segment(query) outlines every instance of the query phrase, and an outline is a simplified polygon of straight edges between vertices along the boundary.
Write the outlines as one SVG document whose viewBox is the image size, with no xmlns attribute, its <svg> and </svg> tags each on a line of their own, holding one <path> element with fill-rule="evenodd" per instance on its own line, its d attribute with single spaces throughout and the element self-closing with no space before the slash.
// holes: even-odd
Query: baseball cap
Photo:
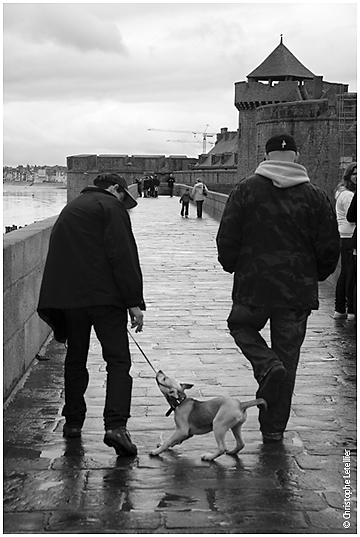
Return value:
<svg viewBox="0 0 360 537">
<path fill-rule="evenodd" d="M 93 182 L 95 186 L 99 186 L 100 181 L 106 181 L 112 184 L 118 184 L 125 193 L 126 195 L 123 201 L 123 203 L 127 209 L 131 209 L 137 206 L 137 202 L 128 189 L 127 181 L 117 173 L 109 173 L 107 174 L 101 174 L 96 177 Z"/>
<path fill-rule="evenodd" d="M 269 153 L 273 151 L 292 151 L 297 152 L 297 147 L 295 141 L 293 137 L 287 134 L 283 133 L 284 134 L 279 134 L 272 137 L 267 141 L 266 146 L 266 153 Z"/>
</svg>

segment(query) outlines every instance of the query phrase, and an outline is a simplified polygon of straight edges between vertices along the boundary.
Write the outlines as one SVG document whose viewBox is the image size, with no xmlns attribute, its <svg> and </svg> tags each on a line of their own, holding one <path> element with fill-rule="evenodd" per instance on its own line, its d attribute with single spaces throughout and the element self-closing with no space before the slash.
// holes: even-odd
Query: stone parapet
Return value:
<svg viewBox="0 0 360 537">
<path fill-rule="evenodd" d="M 39 317 L 36 311 L 43 270 L 47 253 L 50 234 L 57 215 L 4 235 L 3 240 L 3 313 L 4 323 L 3 346 L 3 395 L 6 400 L 26 372 L 49 335 L 51 330 Z"/>
<path fill-rule="evenodd" d="M 301 98 L 299 91 L 299 85 L 297 81 L 283 81 L 273 86 L 255 81 L 251 81 L 247 82 L 241 82 L 235 83 L 235 105 L 238 110 L 250 108 L 256 108 L 262 105 L 271 104 L 280 102 L 295 101 Z"/>
</svg>

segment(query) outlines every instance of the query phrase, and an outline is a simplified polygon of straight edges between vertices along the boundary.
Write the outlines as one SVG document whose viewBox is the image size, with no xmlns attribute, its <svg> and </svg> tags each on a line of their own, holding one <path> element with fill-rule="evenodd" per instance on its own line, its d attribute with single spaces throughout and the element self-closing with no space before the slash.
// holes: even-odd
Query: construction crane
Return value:
<svg viewBox="0 0 360 537">
<path fill-rule="evenodd" d="M 194 130 L 189 131 L 181 130 L 160 129 L 150 128 L 147 130 L 152 131 L 169 132 L 186 133 L 193 134 L 195 138 L 196 136 L 197 135 L 202 135 L 203 145 L 203 153 L 206 153 L 206 148 L 207 138 L 212 137 L 216 135 L 216 133 L 211 133 L 207 132 L 207 129 L 209 125 L 207 124 L 204 131 L 203 132 L 199 132 Z"/>
<path fill-rule="evenodd" d="M 199 140 L 195 141 L 187 140 L 172 140 L 168 139 L 170 140 L 166 140 L 166 142 L 180 143 L 184 143 L 197 144 L 202 142 Z M 211 145 L 215 145 L 215 142 L 207 142 Z"/>
</svg>

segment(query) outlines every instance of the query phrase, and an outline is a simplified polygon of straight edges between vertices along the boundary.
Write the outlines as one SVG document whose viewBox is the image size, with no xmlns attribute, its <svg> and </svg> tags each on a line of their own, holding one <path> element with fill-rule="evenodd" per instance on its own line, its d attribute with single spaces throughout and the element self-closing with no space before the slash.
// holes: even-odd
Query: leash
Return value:
<svg viewBox="0 0 360 537">
<path fill-rule="evenodd" d="M 174 397 L 165 395 L 165 397 L 168 402 L 170 406 L 170 409 L 164 414 L 168 417 L 175 408 L 180 405 L 182 401 L 175 398 Z M 156 375 L 158 373 L 157 372 L 148 358 L 129 330 L 127 328 L 127 331 L 131 338 L 134 342 L 148 363 Z M 157 378 L 156 381 L 158 385 L 162 385 L 158 380 Z"/>
<path fill-rule="evenodd" d="M 156 374 L 157 372 L 146 355 L 137 342 L 134 338 L 130 331 L 128 329 L 127 331 L 128 333 L 140 351 L 152 369 L 155 373 Z"/>
</svg>

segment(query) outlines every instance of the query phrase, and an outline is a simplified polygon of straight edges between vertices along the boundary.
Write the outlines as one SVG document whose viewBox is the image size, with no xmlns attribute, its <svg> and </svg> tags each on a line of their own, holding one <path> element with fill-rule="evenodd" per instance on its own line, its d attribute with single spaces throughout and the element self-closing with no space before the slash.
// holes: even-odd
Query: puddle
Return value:
<svg viewBox="0 0 360 537">
<path fill-rule="evenodd" d="M 38 488 L 38 490 L 42 491 L 46 491 L 50 489 L 56 487 L 60 487 L 58 486 L 63 485 L 63 482 L 61 481 L 59 482 L 45 483 L 41 484 Z"/>
<path fill-rule="evenodd" d="M 40 458 L 53 459 L 58 458 L 63 456 L 63 450 L 59 449 L 53 450 L 45 450 L 40 453 Z"/>
<path fill-rule="evenodd" d="M 303 447 L 303 443 L 300 438 L 295 436 L 296 437 L 293 437 L 292 441 L 295 446 L 299 447 Z"/>
</svg>

